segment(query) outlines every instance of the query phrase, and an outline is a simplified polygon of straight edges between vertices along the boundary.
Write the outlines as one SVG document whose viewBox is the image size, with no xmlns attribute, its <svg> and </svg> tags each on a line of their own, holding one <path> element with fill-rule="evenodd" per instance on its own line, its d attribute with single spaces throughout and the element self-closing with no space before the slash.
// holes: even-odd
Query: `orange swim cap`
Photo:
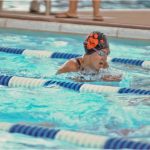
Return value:
<svg viewBox="0 0 150 150">
<path fill-rule="evenodd" d="M 87 37 L 84 43 L 84 47 L 86 55 L 87 54 L 91 54 L 96 51 L 99 51 L 106 48 L 110 49 L 109 48 L 109 44 L 108 44 L 106 36 L 102 33 L 97 31 L 93 31 L 95 32 L 90 33 Z"/>
</svg>

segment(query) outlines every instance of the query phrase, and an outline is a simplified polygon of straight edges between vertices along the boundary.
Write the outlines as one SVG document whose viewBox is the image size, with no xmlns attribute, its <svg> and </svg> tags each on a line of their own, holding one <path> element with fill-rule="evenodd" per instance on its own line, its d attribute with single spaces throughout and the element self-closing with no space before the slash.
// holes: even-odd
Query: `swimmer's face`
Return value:
<svg viewBox="0 0 150 150">
<path fill-rule="evenodd" d="M 109 65 L 108 65 L 106 57 L 105 57 L 95 54 L 95 56 L 94 54 L 92 58 L 91 56 L 91 64 L 94 70 L 98 71 L 103 68 L 104 69 L 109 67 Z"/>
<path fill-rule="evenodd" d="M 106 48 L 104 49 L 101 50 L 106 54 L 107 57 L 110 53 L 110 52 L 109 48 Z"/>
<path fill-rule="evenodd" d="M 102 57 L 103 57 L 103 59 L 107 60 L 107 56 L 111 53 L 110 52 L 109 48 L 104 48 L 106 49 L 102 49 L 98 51 L 95 51 L 96 53 Z"/>
</svg>

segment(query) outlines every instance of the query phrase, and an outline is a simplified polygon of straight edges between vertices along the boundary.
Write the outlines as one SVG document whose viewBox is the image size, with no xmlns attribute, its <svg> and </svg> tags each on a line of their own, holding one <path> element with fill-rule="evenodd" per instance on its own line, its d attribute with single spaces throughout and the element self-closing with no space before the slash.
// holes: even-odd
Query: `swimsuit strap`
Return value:
<svg viewBox="0 0 150 150">
<path fill-rule="evenodd" d="M 78 59 L 80 58 L 76 58 L 76 60 L 78 64 L 78 65 L 80 69 L 81 64 L 80 60 Z"/>
<path fill-rule="evenodd" d="M 83 67 L 82 69 L 81 63 L 79 58 L 75 58 L 76 61 L 78 65 L 78 68 L 83 71 L 84 69 Z"/>
</svg>

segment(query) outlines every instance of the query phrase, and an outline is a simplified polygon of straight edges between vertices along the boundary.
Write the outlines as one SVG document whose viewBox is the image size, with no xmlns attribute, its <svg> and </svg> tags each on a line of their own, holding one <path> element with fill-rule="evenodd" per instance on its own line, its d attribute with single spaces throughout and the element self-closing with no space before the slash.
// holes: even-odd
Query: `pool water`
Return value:
<svg viewBox="0 0 150 150">
<path fill-rule="evenodd" d="M 149 116 L 150 112 L 149 105 L 150 107 L 149 96 L 127 95 L 122 95 L 111 93 L 103 93 L 99 94 L 95 93 L 81 93 L 57 87 L 51 88 L 37 88 L 33 89 L 0 87 L 0 122 L 8 122 L 12 123 L 25 122 L 36 124 L 42 123 L 51 124 L 56 127 L 63 129 L 67 129 L 86 132 L 100 135 L 111 136 L 120 136 L 115 131 L 123 129 L 137 129 L 143 126 L 149 126 L 150 122 Z M 8 30 L 0 29 L 0 46 L 5 47 L 9 47 L 42 50 L 48 50 L 54 52 L 60 52 L 84 54 L 83 43 L 85 36 L 68 34 L 57 34 L 46 32 L 37 32 L 14 30 Z M 37 78 L 63 80 L 68 81 L 68 79 L 63 75 L 56 76 L 55 74 L 59 66 L 67 60 L 60 59 L 36 58 L 13 54 L 4 53 L 0 52 L 0 75 L 16 75 L 26 77 L 32 77 Z M 41 149 L 41 147 L 47 149 L 51 148 L 55 149 L 60 148 L 77 148 L 77 146 L 62 142 L 39 139 L 35 139 L 27 136 L 6 133 L 0 131 L 1 137 L 5 137 L 5 140 L 0 137 L 0 148 L 4 149 L 8 149 L 12 147 L 24 149 Z M 109 38 L 111 53 L 111 57 L 119 57 L 149 60 L 150 48 L 149 41 L 122 39 Z M 150 89 L 150 83 L 149 70 L 145 70 L 140 68 L 110 63 L 111 67 L 123 72 L 125 78 L 120 82 L 113 83 L 111 82 L 94 82 L 93 84 L 111 85 L 112 86 L 129 87 Z M 145 136 L 143 132 L 139 132 L 140 137 Z"/>
</svg>

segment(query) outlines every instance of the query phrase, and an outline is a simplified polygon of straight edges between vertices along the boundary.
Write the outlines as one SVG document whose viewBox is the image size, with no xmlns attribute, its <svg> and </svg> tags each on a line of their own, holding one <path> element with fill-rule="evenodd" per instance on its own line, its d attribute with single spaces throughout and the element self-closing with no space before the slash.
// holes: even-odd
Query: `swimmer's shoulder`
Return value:
<svg viewBox="0 0 150 150">
<path fill-rule="evenodd" d="M 80 57 L 76 58 L 73 58 L 67 61 L 64 65 L 67 65 L 77 67 L 78 63 L 78 60 L 80 60 Z"/>
<path fill-rule="evenodd" d="M 58 74 L 70 72 L 77 72 L 78 70 L 78 64 L 76 59 L 78 58 L 73 58 L 69 60 L 62 65 L 59 69 L 56 74 Z"/>
</svg>

